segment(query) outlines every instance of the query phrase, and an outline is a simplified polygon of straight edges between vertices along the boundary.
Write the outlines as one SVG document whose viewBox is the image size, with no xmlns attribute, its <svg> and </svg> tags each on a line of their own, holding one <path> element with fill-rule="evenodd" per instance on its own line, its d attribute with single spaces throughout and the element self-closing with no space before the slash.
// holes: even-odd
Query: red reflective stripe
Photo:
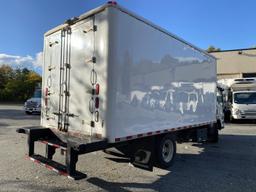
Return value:
<svg viewBox="0 0 256 192">
<path fill-rule="evenodd" d="M 33 159 L 34 162 L 40 164 L 40 161 L 39 160 Z"/>
<path fill-rule="evenodd" d="M 197 127 L 203 124 L 203 125 L 207 125 L 213 122 L 206 122 L 208 123 L 204 123 L 193 125 L 189 125 L 181 127 L 172 128 L 159 131 L 144 133 L 145 134 L 140 134 L 129 136 L 128 136 L 121 138 L 115 138 L 115 141 L 118 142 L 122 140 L 123 141 L 128 140 L 133 138 L 134 139 L 138 138 L 143 137 L 154 135 L 162 133 L 177 131 L 189 128 Z"/>
<path fill-rule="evenodd" d="M 68 173 L 62 171 L 58 171 L 59 174 L 65 176 L 69 176 Z"/>
<path fill-rule="evenodd" d="M 45 164 L 45 166 L 46 168 L 51 170 L 54 169 L 52 166 Z"/>
<path fill-rule="evenodd" d="M 47 144 L 49 143 L 46 141 L 41 141 L 42 143 Z"/>
</svg>

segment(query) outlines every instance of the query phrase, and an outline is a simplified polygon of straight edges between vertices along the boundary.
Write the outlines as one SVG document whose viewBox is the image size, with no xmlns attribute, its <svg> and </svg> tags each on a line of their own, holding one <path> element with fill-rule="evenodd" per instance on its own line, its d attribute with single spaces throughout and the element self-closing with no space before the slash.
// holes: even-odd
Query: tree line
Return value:
<svg viewBox="0 0 256 192">
<path fill-rule="evenodd" d="M 34 92 L 36 86 L 40 83 L 41 83 L 41 76 L 35 72 L 27 69 L 28 68 L 18 69 L 14 69 L 7 65 L 1 65 L 0 68 L 0 102 L 23 102 L 32 96 Z"/>
</svg>

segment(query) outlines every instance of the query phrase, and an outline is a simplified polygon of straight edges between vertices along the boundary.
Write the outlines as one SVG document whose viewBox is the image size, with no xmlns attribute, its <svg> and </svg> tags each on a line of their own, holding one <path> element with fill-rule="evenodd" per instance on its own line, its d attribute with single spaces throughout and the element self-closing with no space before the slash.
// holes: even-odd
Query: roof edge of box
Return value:
<svg viewBox="0 0 256 192">
<path fill-rule="evenodd" d="M 101 6 L 100 6 L 89 11 L 83 14 L 78 17 L 77 18 L 76 22 L 78 22 L 85 19 L 102 11 L 106 8 L 111 6 L 113 7 L 117 5 L 111 4 L 105 4 Z M 67 22 L 62 24 L 48 31 L 44 34 L 45 37 L 50 35 L 68 26 Z"/>
<path fill-rule="evenodd" d="M 113 7 L 118 9 L 123 12 L 143 22 L 160 31 L 172 37 L 177 40 L 182 42 L 192 48 L 198 51 L 203 53 L 209 57 L 210 57 L 216 60 L 216 57 L 210 54 L 204 50 L 196 46 L 177 36 L 163 28 L 155 24 L 141 16 L 140 16 L 133 12 L 121 6 L 116 3 L 107 3 L 89 11 L 79 16 L 76 22 L 78 22 L 87 18 L 104 10 L 109 7 Z M 68 26 L 69 25 L 65 23 L 61 25 L 60 25 L 45 33 L 45 36 L 49 36 L 51 34 L 64 28 Z"/>
</svg>

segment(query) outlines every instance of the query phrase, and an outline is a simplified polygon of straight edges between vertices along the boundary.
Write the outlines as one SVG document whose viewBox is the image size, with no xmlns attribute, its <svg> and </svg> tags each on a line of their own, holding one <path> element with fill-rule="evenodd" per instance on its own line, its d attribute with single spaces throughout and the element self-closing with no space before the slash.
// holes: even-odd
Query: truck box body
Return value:
<svg viewBox="0 0 256 192">
<path fill-rule="evenodd" d="M 94 139 L 106 139 L 111 143 L 117 142 L 127 139 L 132 139 L 158 133 L 192 127 L 210 123 L 216 121 L 216 63 L 215 59 L 199 49 L 119 6 L 105 5 L 80 16 L 77 20 L 73 20 L 54 29 L 45 34 L 44 47 L 43 88 L 41 126 L 50 128 L 59 134 L 87 137 L 93 142 Z"/>
</svg>

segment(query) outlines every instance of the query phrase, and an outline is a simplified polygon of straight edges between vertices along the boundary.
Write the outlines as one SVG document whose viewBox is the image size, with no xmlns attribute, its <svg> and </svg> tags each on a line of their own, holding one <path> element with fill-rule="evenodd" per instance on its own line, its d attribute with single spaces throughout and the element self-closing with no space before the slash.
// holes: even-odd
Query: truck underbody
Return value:
<svg viewBox="0 0 256 192">
<path fill-rule="evenodd" d="M 162 168 L 167 168 L 172 165 L 176 152 L 176 143 L 187 142 L 191 141 L 194 142 L 218 142 L 218 129 L 222 128 L 216 123 L 197 127 L 170 132 L 169 132 L 137 139 L 129 140 L 117 143 L 110 143 L 105 139 L 91 142 L 90 138 L 86 139 L 85 138 L 81 139 L 80 138 L 68 135 L 60 135 L 49 128 L 40 127 L 30 127 L 17 129 L 18 134 L 19 133 L 27 134 L 27 140 L 28 150 L 27 157 L 34 162 L 39 164 L 59 174 L 75 180 L 86 178 L 86 174 L 80 172 L 76 170 L 76 164 L 78 160 L 78 156 L 84 154 L 96 151 L 103 150 L 114 147 L 116 148 L 130 159 L 130 162 L 136 167 L 151 171 L 155 165 Z M 65 165 L 59 163 L 53 160 L 56 149 L 60 149 L 61 153 L 65 155 Z M 45 150 L 45 156 L 35 154 L 35 142 L 39 142 L 46 145 Z"/>
</svg>

